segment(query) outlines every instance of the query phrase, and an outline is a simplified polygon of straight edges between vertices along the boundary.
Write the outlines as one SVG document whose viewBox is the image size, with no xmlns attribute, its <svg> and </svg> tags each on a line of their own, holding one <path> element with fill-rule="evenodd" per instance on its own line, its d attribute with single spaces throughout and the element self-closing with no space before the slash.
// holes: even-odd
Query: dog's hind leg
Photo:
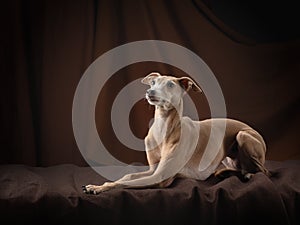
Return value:
<svg viewBox="0 0 300 225">
<path fill-rule="evenodd" d="M 239 168 L 237 166 L 237 160 L 229 157 L 225 157 L 225 158 L 221 163 L 214 174 L 217 177 L 223 179 L 234 175 L 239 176 L 241 172 Z"/>
<path fill-rule="evenodd" d="M 269 171 L 265 168 L 264 164 L 265 162 L 266 146 L 263 139 L 258 132 L 255 131 L 251 129 L 247 130 L 241 131 L 237 134 L 236 139 L 238 143 L 238 156 L 237 154 L 238 165 L 240 168 L 242 173 L 246 179 L 250 179 L 253 173 L 260 172 L 262 172 L 269 176 L 271 175 Z"/>
</svg>

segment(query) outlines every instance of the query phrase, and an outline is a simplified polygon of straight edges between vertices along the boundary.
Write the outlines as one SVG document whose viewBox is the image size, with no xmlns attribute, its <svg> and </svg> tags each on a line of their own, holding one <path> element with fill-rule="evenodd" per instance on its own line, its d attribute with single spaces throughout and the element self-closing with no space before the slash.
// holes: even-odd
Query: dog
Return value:
<svg viewBox="0 0 300 225">
<path fill-rule="evenodd" d="M 183 109 L 183 97 L 188 91 L 192 90 L 198 92 L 203 92 L 195 81 L 188 77 L 177 78 L 172 76 L 162 75 L 157 72 L 153 72 L 142 79 L 142 83 L 151 86 L 146 92 L 146 98 L 149 104 L 155 106 L 155 110 L 154 121 L 148 132 L 145 141 L 147 159 L 149 164 L 149 170 L 126 175 L 122 178 L 114 182 L 107 182 L 102 185 L 87 185 L 83 186 L 84 193 L 97 194 L 111 189 L 120 188 L 164 188 L 169 186 L 176 177 L 190 178 L 200 180 L 204 180 L 213 175 L 225 178 L 235 173 L 240 174 L 242 178 L 249 180 L 255 172 L 262 172 L 270 177 L 269 171 L 264 167 L 266 150 L 266 145 L 261 135 L 255 130 L 246 124 L 236 120 L 217 118 L 200 121 L 194 121 L 189 118 L 182 115 Z M 222 128 L 223 123 L 223 136 L 220 135 Z M 219 146 L 213 144 L 220 142 Z"/>
</svg>

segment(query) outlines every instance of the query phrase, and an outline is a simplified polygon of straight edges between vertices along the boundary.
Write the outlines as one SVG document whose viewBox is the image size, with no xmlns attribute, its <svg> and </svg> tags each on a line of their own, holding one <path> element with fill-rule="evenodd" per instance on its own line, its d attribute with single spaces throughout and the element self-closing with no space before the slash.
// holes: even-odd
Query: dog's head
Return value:
<svg viewBox="0 0 300 225">
<path fill-rule="evenodd" d="M 143 78 L 141 82 L 150 86 L 146 93 L 146 99 L 148 100 L 149 104 L 164 107 L 165 109 L 169 109 L 178 106 L 182 97 L 187 91 L 192 90 L 199 92 L 202 92 L 201 88 L 191 78 L 187 77 L 175 78 L 177 77 L 162 75 L 157 72 L 153 72 Z"/>
</svg>

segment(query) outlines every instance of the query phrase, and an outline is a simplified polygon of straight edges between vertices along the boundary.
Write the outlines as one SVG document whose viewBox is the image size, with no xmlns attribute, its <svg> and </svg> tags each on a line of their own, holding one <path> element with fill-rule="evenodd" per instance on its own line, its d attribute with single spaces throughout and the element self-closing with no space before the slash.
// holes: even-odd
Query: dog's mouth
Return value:
<svg viewBox="0 0 300 225">
<path fill-rule="evenodd" d="M 151 105 L 163 107 L 164 109 L 169 110 L 171 108 L 173 108 L 172 104 L 170 104 L 170 102 L 163 98 L 152 95 L 146 95 L 146 98 L 149 104 Z"/>
<path fill-rule="evenodd" d="M 148 96 L 148 99 L 153 102 L 159 102 L 159 99 L 157 97 L 153 96 Z"/>
<path fill-rule="evenodd" d="M 160 99 L 157 97 L 153 95 L 147 95 L 146 98 L 149 102 L 153 103 L 157 103 L 160 102 Z"/>
</svg>

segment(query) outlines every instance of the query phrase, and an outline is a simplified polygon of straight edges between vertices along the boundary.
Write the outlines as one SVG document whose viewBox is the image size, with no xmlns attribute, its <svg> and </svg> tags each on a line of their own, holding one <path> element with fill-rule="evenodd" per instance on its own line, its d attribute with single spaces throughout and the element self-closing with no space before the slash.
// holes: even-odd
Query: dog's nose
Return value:
<svg viewBox="0 0 300 225">
<path fill-rule="evenodd" d="M 149 89 L 146 91 L 146 94 L 149 96 L 154 96 L 155 94 L 155 90 Z"/>
</svg>

